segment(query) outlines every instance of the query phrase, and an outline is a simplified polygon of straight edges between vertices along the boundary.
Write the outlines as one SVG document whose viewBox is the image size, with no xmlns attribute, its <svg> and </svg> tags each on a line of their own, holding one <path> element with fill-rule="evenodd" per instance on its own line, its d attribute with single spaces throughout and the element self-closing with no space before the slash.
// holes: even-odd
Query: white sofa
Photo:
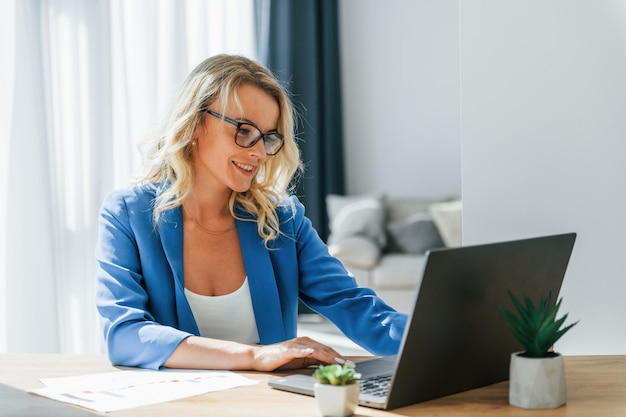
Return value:
<svg viewBox="0 0 626 417">
<path fill-rule="evenodd" d="M 455 247 L 461 245 L 461 202 L 457 199 L 436 200 L 401 198 L 388 198 L 382 195 L 346 196 L 330 195 L 326 199 L 331 231 L 328 241 L 330 252 L 339 259 L 355 277 L 359 285 L 374 289 L 381 298 L 399 311 L 408 313 L 412 310 L 415 293 L 420 284 L 426 250 L 444 247 Z"/>
</svg>

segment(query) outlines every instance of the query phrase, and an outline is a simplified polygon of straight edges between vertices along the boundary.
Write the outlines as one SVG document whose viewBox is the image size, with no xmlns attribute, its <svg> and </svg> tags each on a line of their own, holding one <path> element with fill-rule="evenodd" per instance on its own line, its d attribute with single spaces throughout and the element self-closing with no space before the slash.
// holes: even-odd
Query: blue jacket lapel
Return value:
<svg viewBox="0 0 626 417">
<path fill-rule="evenodd" d="M 183 232 L 182 211 L 180 207 L 174 209 L 164 211 L 158 225 L 158 229 L 165 255 L 167 259 L 174 278 L 175 295 L 177 315 L 179 319 L 178 325 L 180 329 L 194 334 L 199 335 L 199 330 L 196 323 L 184 293 L 183 240 Z"/>
<path fill-rule="evenodd" d="M 270 344 L 285 340 L 284 326 L 279 295 L 273 268 L 268 251 L 257 231 L 257 223 L 252 221 L 245 221 L 237 220 L 237 225 L 242 252 L 250 289 L 254 313 L 261 344 Z"/>
</svg>

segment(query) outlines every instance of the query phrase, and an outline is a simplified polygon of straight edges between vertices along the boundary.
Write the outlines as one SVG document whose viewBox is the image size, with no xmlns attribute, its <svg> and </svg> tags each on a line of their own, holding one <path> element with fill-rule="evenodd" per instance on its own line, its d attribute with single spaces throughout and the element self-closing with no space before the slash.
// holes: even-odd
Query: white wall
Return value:
<svg viewBox="0 0 626 417">
<path fill-rule="evenodd" d="M 461 154 L 459 108 L 458 0 L 341 0 L 339 4 L 342 77 L 347 194 L 383 192 L 393 196 L 444 197 L 461 195 Z"/>
<path fill-rule="evenodd" d="M 562 312 L 569 312 L 572 320 L 582 320 L 557 345 L 557 349 L 566 354 L 593 354 L 626 353 L 626 203 L 626 3 L 618 0 L 532 0 L 518 1 L 485 0 L 460 3 L 461 100 L 464 219 L 463 226 L 464 244 L 573 231 L 579 234 L 561 294 L 564 298 Z"/>
</svg>

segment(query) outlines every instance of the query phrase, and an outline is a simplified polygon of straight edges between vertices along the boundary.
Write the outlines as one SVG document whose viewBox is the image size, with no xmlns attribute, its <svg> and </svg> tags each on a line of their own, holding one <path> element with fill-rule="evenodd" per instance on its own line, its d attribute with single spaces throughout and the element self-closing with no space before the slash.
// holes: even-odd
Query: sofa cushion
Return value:
<svg viewBox="0 0 626 417">
<path fill-rule="evenodd" d="M 371 269 L 377 264 L 380 258 L 381 250 L 371 239 L 361 236 L 349 237 L 329 245 L 329 250 L 330 254 L 340 259 L 348 269 L 355 267 L 363 269 Z"/>
<path fill-rule="evenodd" d="M 371 283 L 373 289 L 415 289 L 420 283 L 425 260 L 425 255 L 397 254 L 387 254 L 381 258 L 380 262 L 376 268 L 372 270 Z"/>
<path fill-rule="evenodd" d="M 402 252 L 412 254 L 424 254 L 428 249 L 440 248 L 445 246 L 439 233 L 438 229 L 429 213 L 423 212 L 421 213 L 415 213 L 401 220 L 392 221 L 388 223 L 387 228 L 389 236 L 389 245 L 388 250 L 392 252 Z"/>
<path fill-rule="evenodd" d="M 413 214 L 421 212 L 428 212 L 430 205 L 437 201 L 435 200 L 420 198 L 393 198 L 389 197 L 386 199 L 387 221 L 392 221 L 401 220 Z"/>
<path fill-rule="evenodd" d="M 329 244 L 336 243 L 351 237 L 358 236 L 368 237 L 381 248 L 386 245 L 386 235 L 384 225 L 385 217 L 384 196 L 378 195 L 343 196 L 330 194 L 326 198 L 327 210 L 329 218 L 330 234 L 328 241 Z"/>
<path fill-rule="evenodd" d="M 447 247 L 460 247 L 462 244 L 462 204 L 461 200 L 455 200 L 453 201 L 434 203 L 430 205 L 429 210 L 436 225 L 441 235 L 443 241 Z"/>
</svg>

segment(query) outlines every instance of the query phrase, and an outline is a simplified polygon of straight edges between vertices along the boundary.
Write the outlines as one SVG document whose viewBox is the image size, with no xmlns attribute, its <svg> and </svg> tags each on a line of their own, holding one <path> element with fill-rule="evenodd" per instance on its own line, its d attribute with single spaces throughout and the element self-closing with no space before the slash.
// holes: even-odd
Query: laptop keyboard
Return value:
<svg viewBox="0 0 626 417">
<path fill-rule="evenodd" d="M 381 396 L 385 397 L 388 393 L 391 381 L 391 375 L 381 375 L 377 376 L 371 377 L 361 379 L 361 393 L 372 395 Z"/>
</svg>

